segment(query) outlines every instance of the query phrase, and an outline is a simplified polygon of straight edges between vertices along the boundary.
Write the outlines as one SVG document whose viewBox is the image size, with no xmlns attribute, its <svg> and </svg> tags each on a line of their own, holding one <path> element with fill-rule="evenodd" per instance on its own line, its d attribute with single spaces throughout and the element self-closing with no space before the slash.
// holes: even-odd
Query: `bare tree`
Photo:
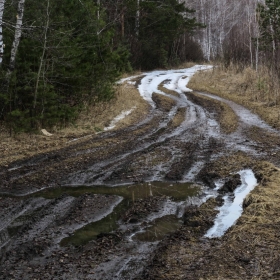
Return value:
<svg viewBox="0 0 280 280">
<path fill-rule="evenodd" d="M 197 41 L 201 46 L 205 57 L 208 60 L 218 57 L 222 57 L 224 52 L 223 48 L 225 40 L 228 40 L 234 30 L 240 30 L 242 35 L 238 40 L 246 39 L 243 43 L 252 53 L 252 61 L 253 59 L 253 45 L 248 40 L 250 35 L 253 37 L 257 34 L 257 24 L 255 17 L 256 6 L 259 1 L 257 0 L 238 0 L 234 1 L 230 0 L 184 0 L 186 6 L 190 7 L 196 10 L 196 15 L 197 20 L 205 24 L 206 28 L 197 33 L 195 37 Z M 243 32 L 250 34 L 246 37 Z"/>
<path fill-rule="evenodd" d="M 47 15 L 45 27 L 43 41 L 43 47 L 42 54 L 40 58 L 40 62 L 38 71 L 37 76 L 35 90 L 34 94 L 33 109 L 35 109 L 37 101 L 38 89 L 40 79 L 43 65 L 45 54 L 47 46 L 47 34 L 49 29 L 50 17 L 50 2 L 51 1 L 47 0 L 47 9 L 46 11 Z"/>
</svg>

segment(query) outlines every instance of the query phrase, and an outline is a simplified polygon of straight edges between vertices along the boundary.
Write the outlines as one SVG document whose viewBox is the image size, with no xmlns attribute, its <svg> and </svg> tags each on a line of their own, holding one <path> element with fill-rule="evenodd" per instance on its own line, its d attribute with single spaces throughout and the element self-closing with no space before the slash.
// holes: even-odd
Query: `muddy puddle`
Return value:
<svg viewBox="0 0 280 280">
<path fill-rule="evenodd" d="M 129 224 L 124 228 L 129 228 L 137 233 L 133 235 L 133 240 L 146 241 L 152 242 L 161 240 L 165 235 L 174 231 L 179 227 L 181 223 L 179 215 L 179 209 L 183 207 L 183 203 L 190 198 L 198 195 L 200 191 L 199 187 L 189 183 L 152 182 L 138 184 L 114 187 L 102 186 L 97 186 L 87 187 L 83 186 L 77 187 L 64 187 L 45 190 L 35 194 L 32 196 L 41 197 L 48 199 L 54 199 L 66 195 L 77 197 L 87 194 L 99 194 L 111 196 L 119 196 L 123 198 L 121 202 L 115 206 L 113 211 L 105 217 L 97 221 L 90 223 L 75 231 L 72 235 L 61 240 L 60 245 L 65 246 L 69 245 L 80 246 L 105 234 L 110 233 L 119 228 L 121 224 Z M 130 219 L 124 218 L 127 210 L 135 208 Z M 145 208 L 150 210 L 153 213 L 145 213 Z M 154 198 L 156 200 L 152 200 L 145 202 L 148 198 Z M 152 205 L 158 203 L 158 206 Z"/>
<path fill-rule="evenodd" d="M 154 242 L 162 240 L 166 235 L 175 231 L 183 224 L 182 220 L 175 215 L 169 215 L 154 220 L 148 228 L 143 231 L 139 232 L 132 237 L 132 240 L 138 240 L 144 242 Z"/>
</svg>

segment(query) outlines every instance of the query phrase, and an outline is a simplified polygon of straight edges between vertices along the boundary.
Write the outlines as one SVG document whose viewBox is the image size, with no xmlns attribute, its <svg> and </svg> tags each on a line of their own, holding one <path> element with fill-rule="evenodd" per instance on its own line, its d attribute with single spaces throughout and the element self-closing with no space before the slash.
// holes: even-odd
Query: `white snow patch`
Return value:
<svg viewBox="0 0 280 280">
<path fill-rule="evenodd" d="M 154 103 L 152 100 L 152 95 L 155 91 L 155 93 L 164 94 L 158 88 L 159 84 L 166 80 L 170 80 L 170 82 L 164 86 L 168 89 L 174 90 L 179 93 L 186 92 L 191 90 L 186 87 L 190 79 L 197 71 L 210 69 L 213 66 L 197 65 L 196 66 L 189 68 L 177 70 L 159 71 L 154 71 L 150 73 L 146 73 L 146 76 L 142 79 L 141 83 L 138 88 L 141 96 L 147 101 L 154 107 Z"/>
<path fill-rule="evenodd" d="M 164 86 L 168 89 L 176 91 L 180 93 L 192 91 L 192 90 L 186 87 L 191 77 L 198 71 L 207 70 L 212 68 L 214 66 L 204 65 L 197 65 L 190 68 L 181 69 L 177 70 L 157 71 L 142 73 L 141 75 L 129 77 L 121 80 L 118 83 L 128 82 L 133 79 L 140 76 L 144 76 L 141 81 L 141 83 L 138 87 L 139 92 L 143 99 L 147 101 L 153 108 L 155 105 L 152 99 L 152 94 L 155 93 L 166 95 L 163 91 L 158 90 L 158 86 L 163 82 L 169 80 Z"/>
<path fill-rule="evenodd" d="M 214 226 L 208 230 L 204 237 L 212 238 L 219 237 L 223 236 L 226 231 L 233 225 L 234 225 L 237 220 L 241 215 L 243 210 L 242 205 L 243 201 L 248 194 L 257 186 L 257 181 L 252 170 L 248 169 L 247 170 L 243 170 L 238 173 L 241 177 L 242 184 L 234 192 L 234 199 L 233 202 L 228 194 L 223 197 L 224 201 L 224 205 L 218 208 L 220 211 L 215 220 Z"/>
<path fill-rule="evenodd" d="M 123 119 L 131 113 L 136 107 L 135 106 L 131 109 L 126 111 L 122 111 L 121 114 L 120 114 L 114 118 L 111 122 L 109 126 L 104 128 L 104 131 L 110 130 L 114 128 L 119 121 Z"/>
</svg>

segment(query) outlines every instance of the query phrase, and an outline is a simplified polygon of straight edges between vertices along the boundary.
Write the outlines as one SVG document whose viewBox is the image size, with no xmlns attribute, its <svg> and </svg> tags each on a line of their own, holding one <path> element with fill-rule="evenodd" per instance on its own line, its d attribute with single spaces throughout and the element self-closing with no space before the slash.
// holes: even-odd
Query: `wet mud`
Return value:
<svg viewBox="0 0 280 280">
<path fill-rule="evenodd" d="M 246 168 L 254 168 L 257 161 L 266 160 L 279 165 L 280 133 L 262 122 L 254 115 L 241 106 L 206 93 L 191 94 L 181 88 L 186 78 L 184 71 L 175 71 L 177 76 L 174 80 L 169 72 L 161 71 L 136 77 L 138 87 L 144 86 L 147 92 L 151 89 L 150 104 L 150 111 L 137 122 L 127 127 L 98 134 L 75 140 L 66 147 L 11 163 L 0 167 L 1 184 L 0 189 L 0 269 L 2 273 L 0 279 L 204 279 L 203 273 L 198 273 L 209 259 L 203 257 L 204 253 L 220 245 L 220 240 L 203 239 L 203 235 L 211 227 L 223 194 L 232 193 L 240 183 L 240 179 L 232 174 Z M 208 199 L 220 180 L 223 186 L 216 197 Z M 255 168 L 256 176 L 260 178 L 260 182 L 265 183 L 260 168 Z M 234 118 L 224 116 L 226 108 L 231 108 Z M 176 250 L 180 253 L 175 259 L 173 254 Z M 273 143 L 267 146 L 268 139 L 272 139 Z M 228 120 L 226 125 L 221 123 Z"/>
</svg>

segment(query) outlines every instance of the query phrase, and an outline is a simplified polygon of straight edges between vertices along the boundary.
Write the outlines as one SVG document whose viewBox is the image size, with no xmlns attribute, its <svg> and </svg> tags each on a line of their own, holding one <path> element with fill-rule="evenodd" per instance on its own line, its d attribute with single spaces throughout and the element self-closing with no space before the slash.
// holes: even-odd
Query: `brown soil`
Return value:
<svg viewBox="0 0 280 280">
<path fill-rule="evenodd" d="M 185 209 L 184 224 L 179 230 L 165 238 L 151 257 L 149 264 L 138 279 L 257 279 L 280 279 L 279 237 L 280 185 L 280 170 L 271 163 L 280 164 L 280 152 L 272 152 L 276 146 L 280 146 L 279 136 L 252 127 L 247 133 L 247 137 L 271 155 L 270 163 L 249 156 L 241 152 L 232 153 L 229 151 L 214 161 L 207 161 L 208 157 L 219 152 L 220 144 L 210 137 L 207 147 L 201 147 L 197 144 L 203 135 L 193 135 L 190 141 L 180 143 L 167 139 L 161 142 L 156 142 L 157 138 L 181 124 L 186 113 L 186 109 L 179 109 L 172 121 L 159 130 L 160 116 L 155 116 L 148 122 L 134 128 L 129 126 L 140 122 L 149 113 L 149 107 L 139 95 L 134 87 L 127 83 L 120 87 L 119 93 L 114 101 L 108 105 L 100 106 L 82 117 L 76 125 L 59 131 L 51 131 L 52 136 L 18 134 L 12 138 L 5 132 L 1 133 L 0 152 L 2 156 L 0 166 L 2 192 L 19 193 L 51 186 L 58 188 L 62 178 L 84 170 L 99 162 L 108 162 L 104 169 L 111 169 L 110 160 L 139 147 L 144 141 L 144 137 L 153 131 L 149 140 L 151 144 L 141 151 L 129 155 L 115 167 L 107 181 L 134 179 L 140 181 L 146 179 L 138 170 L 149 170 L 160 164 L 164 165 L 172 160 L 164 179 L 176 181 L 181 179 L 183 175 L 197 159 L 197 153 L 202 151 L 207 164 L 198 175 L 198 179 L 211 186 L 214 178 L 228 178 L 241 169 L 252 168 L 260 183 L 246 199 L 243 206 L 244 211 L 237 223 L 222 238 L 207 239 L 202 236 L 210 228 L 217 213 L 216 206 L 220 205 L 220 200 L 210 199 L 199 208 L 190 206 Z M 73 272 L 75 279 L 85 275 L 92 279 L 99 279 L 94 277 L 94 268 L 101 262 L 111 261 L 107 258 L 109 253 L 115 258 L 125 254 L 126 248 L 121 246 L 125 233 L 120 231 L 99 236 L 99 239 L 79 248 L 60 249 L 43 259 L 42 263 L 29 263 L 28 258 L 40 256 L 43 250 L 51 246 L 49 237 L 60 233 L 59 224 L 82 222 L 95 212 L 107 207 L 117 197 L 102 195 L 85 195 L 75 200 L 65 194 L 49 202 L 52 207 L 63 201 L 74 201 L 67 211 L 55 212 L 47 233 L 41 234 L 28 244 L 19 242 L 20 256 L 15 249 L 7 255 L 3 273 L 0 279 L 40 279 L 42 274 L 47 279 L 58 279 Z M 218 101 L 199 96 L 194 93 L 187 94 L 194 103 L 204 106 L 208 112 L 215 114 L 217 119 L 225 133 L 235 132 L 237 125 L 237 118 L 228 106 Z M 222 85 L 221 77 L 215 76 L 215 84 L 207 84 L 212 78 L 211 71 L 201 73 L 194 77 L 189 87 L 211 92 L 245 105 L 249 98 L 227 92 Z M 141 221 L 141 217 L 157 210 L 164 197 L 151 197 L 143 200 L 138 200 L 123 214 L 123 221 L 130 223 Z M 0 199 L 0 218 L 18 207 L 20 212 L 26 201 L 19 198 L 10 198 L 3 195 Z M 128 110 L 135 106 L 137 107 L 129 116 L 119 123 L 112 133 L 105 134 L 97 132 L 109 124 L 111 120 L 124 110 Z M 153 99 L 164 117 L 175 104 L 173 99 L 159 94 L 153 94 Z M 18 235 L 27 233 L 40 220 L 34 215 Z M 161 148 L 164 143 L 168 147 L 176 147 L 181 152 L 173 157 L 170 150 Z M 260 115 L 269 120 L 266 107 L 259 106 Z M 51 215 L 47 209 L 38 209 L 42 219 Z M 277 121 L 274 113 L 271 123 L 276 126 Z M 81 136 L 77 141 L 70 141 Z M 253 104 L 248 108 L 255 108 Z"/>
<path fill-rule="evenodd" d="M 170 98 L 166 96 L 158 94 L 159 93 L 153 93 L 152 98 L 155 103 L 157 107 L 158 108 L 162 109 L 167 112 L 171 110 L 171 109 L 175 104 L 175 102 Z"/>
<path fill-rule="evenodd" d="M 233 110 L 226 104 L 222 102 L 203 96 L 199 95 L 194 92 L 187 94 L 189 99 L 195 103 L 205 108 L 211 113 L 212 113 L 216 114 L 216 118 L 219 123 L 220 123 L 222 131 L 223 132 L 228 134 L 233 132 L 237 129 L 238 125 L 238 119 Z"/>
</svg>

